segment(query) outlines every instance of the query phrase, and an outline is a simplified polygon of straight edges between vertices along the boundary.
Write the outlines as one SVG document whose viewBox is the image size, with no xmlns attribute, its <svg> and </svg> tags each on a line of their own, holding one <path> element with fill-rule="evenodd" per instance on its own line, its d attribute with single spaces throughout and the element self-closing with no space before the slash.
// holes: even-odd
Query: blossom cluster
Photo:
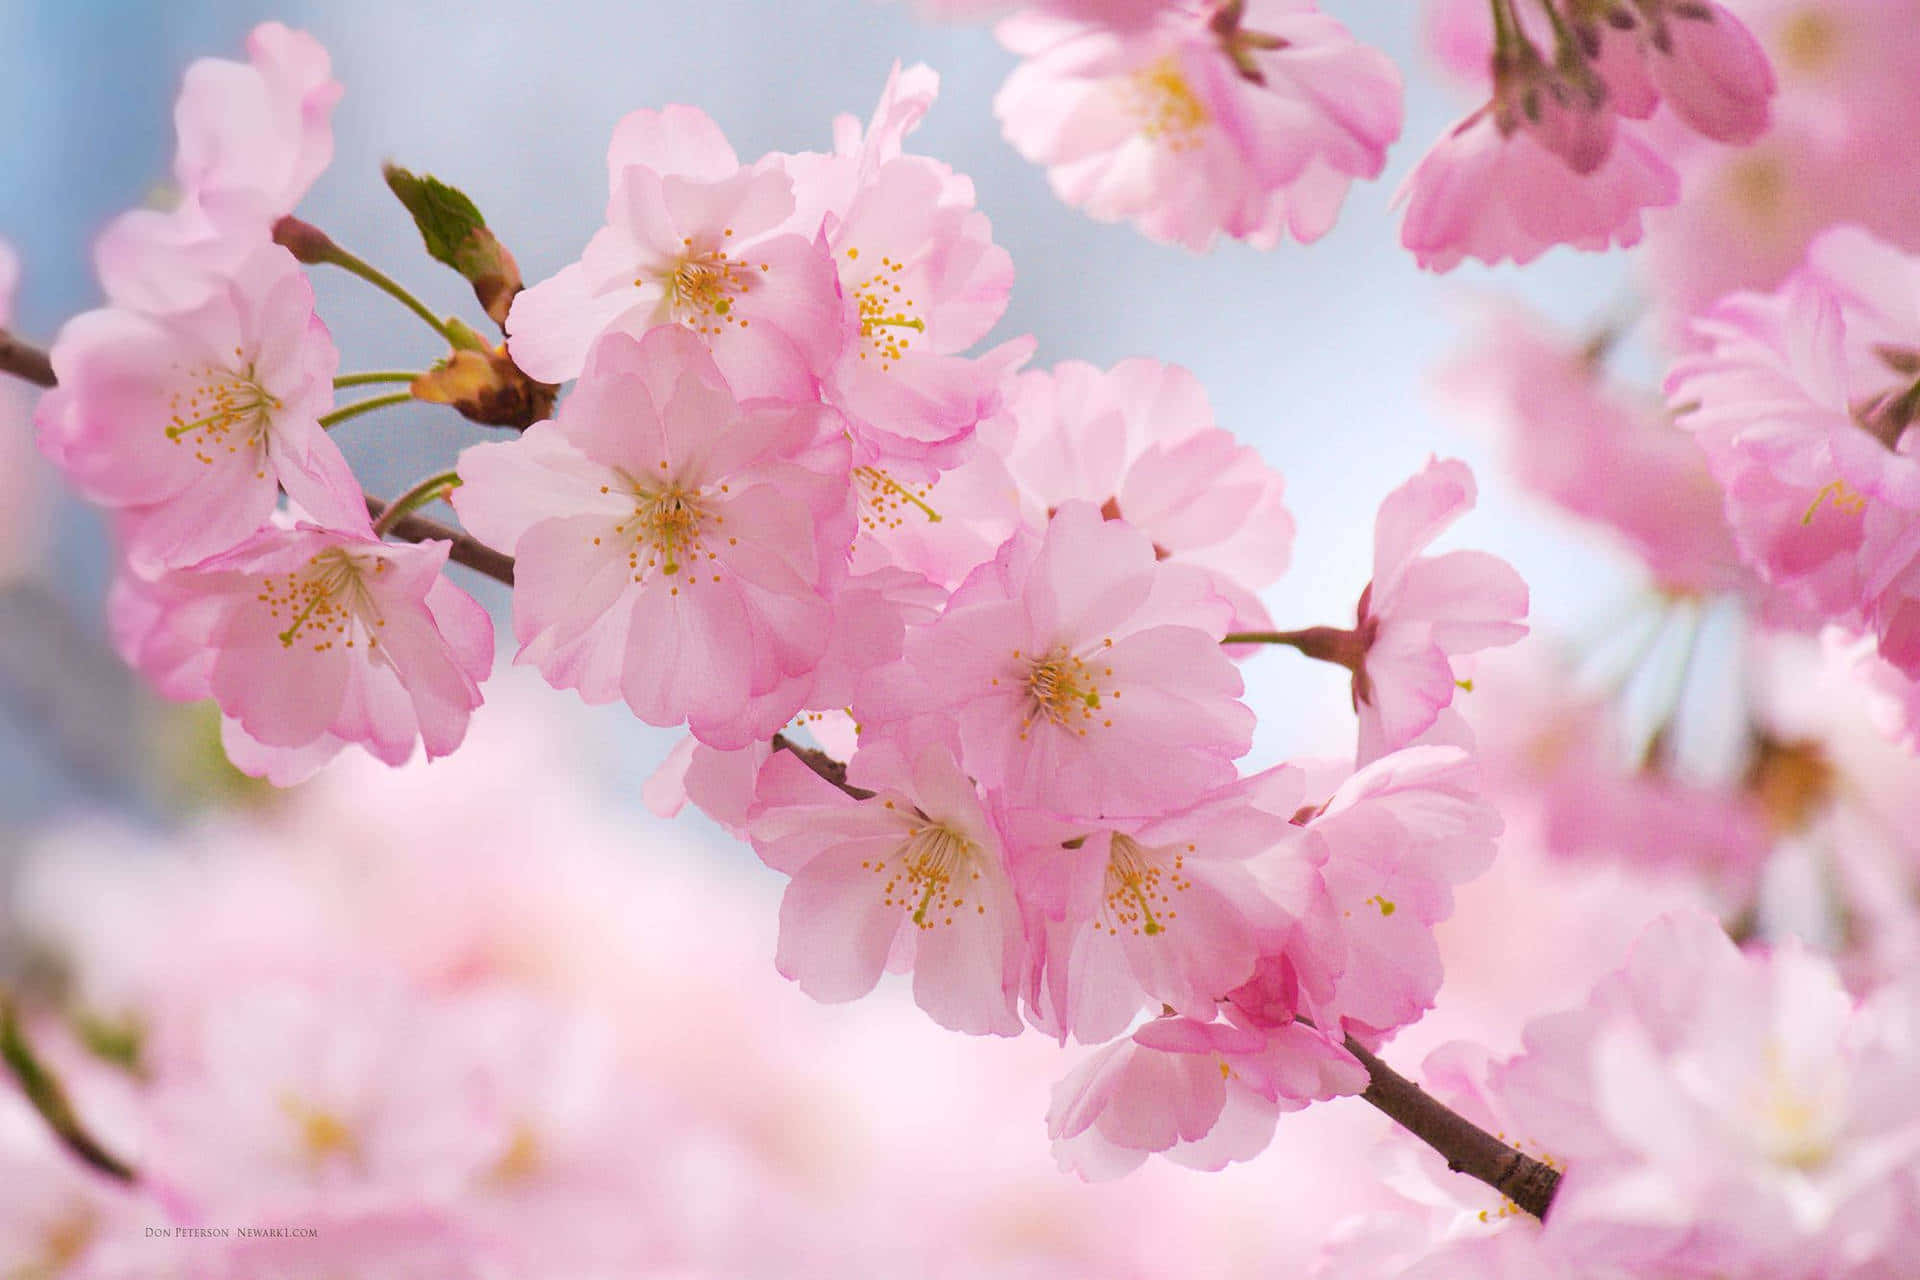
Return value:
<svg viewBox="0 0 1920 1280">
<path fill-rule="evenodd" d="M 175 208 L 124 214 L 101 237 L 94 257 L 109 305 L 70 320 L 51 351 L 59 385 L 42 397 L 35 418 L 42 450 L 83 495 L 113 512 L 123 560 L 110 609 L 119 648 L 171 698 L 217 700 L 230 750 L 251 771 L 292 783 L 352 741 L 397 765 L 421 743 L 434 756 L 458 746 L 492 659 L 492 627 L 480 604 L 441 575 L 449 544 L 392 545 L 375 536 L 362 490 L 323 420 L 333 407 L 339 359 L 299 261 L 273 238 L 274 224 L 298 203 L 332 157 L 331 110 L 341 95 L 326 52 L 311 36 L 268 22 L 251 33 L 246 64 L 206 58 L 190 67 L 176 107 Z"/>
</svg>

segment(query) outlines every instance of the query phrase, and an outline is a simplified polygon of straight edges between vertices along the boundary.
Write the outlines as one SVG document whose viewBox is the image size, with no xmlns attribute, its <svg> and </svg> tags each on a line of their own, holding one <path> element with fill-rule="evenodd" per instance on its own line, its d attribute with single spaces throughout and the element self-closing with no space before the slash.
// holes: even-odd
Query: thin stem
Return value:
<svg viewBox="0 0 1920 1280">
<path fill-rule="evenodd" d="M 329 243 L 321 260 L 346 270 L 387 293 L 416 314 L 452 347 L 457 349 L 471 344 L 461 340 L 442 318 L 438 316 L 414 295 L 377 268 L 333 242 Z"/>
<path fill-rule="evenodd" d="M 23 1095 L 62 1143 L 79 1159 L 98 1171 L 121 1182 L 132 1183 L 138 1180 L 133 1168 L 102 1145 L 79 1120 L 60 1081 L 40 1061 L 26 1037 L 10 1000 L 0 995 L 0 1058 L 18 1083 Z"/>
<path fill-rule="evenodd" d="M 318 421 L 323 428 L 331 429 L 335 425 L 361 415 L 387 407 L 408 403 L 414 399 L 410 391 L 403 391 L 375 397 L 343 406 L 320 417 Z"/>
<path fill-rule="evenodd" d="M 0 372 L 42 387 L 50 388 L 56 385 L 56 376 L 47 353 L 21 341 L 3 329 L 0 329 Z"/>
<path fill-rule="evenodd" d="M 511 587 L 515 579 L 514 557 L 498 551 L 461 531 L 417 515 L 410 514 L 393 521 L 384 531 L 386 535 L 406 542 L 445 541 L 451 543 L 448 559 Z M 377 520 L 382 519 L 388 505 L 377 498 L 367 497 L 366 504 L 369 514 Z"/>
<path fill-rule="evenodd" d="M 396 523 L 420 508 L 445 496 L 463 482 L 457 472 L 450 470 L 427 477 L 396 498 L 374 522 L 373 529 L 376 536 L 383 538 Z"/>
<path fill-rule="evenodd" d="M 354 373 L 335 377 L 332 384 L 336 390 L 359 386 L 394 383 L 409 384 L 422 375 L 417 371 L 385 370 Z"/>
<path fill-rule="evenodd" d="M 1494 56 L 1496 65 L 1500 65 L 1506 55 L 1510 54 L 1516 46 L 1518 37 L 1517 23 L 1505 0 L 1489 0 L 1495 32 L 1495 49 Z"/>
<path fill-rule="evenodd" d="M 1360 1096 L 1444 1157 L 1450 1170 L 1471 1176 L 1501 1193 L 1521 1209 L 1544 1221 L 1562 1176 L 1558 1170 L 1511 1147 L 1449 1109 L 1389 1067 L 1349 1036 L 1344 1047 L 1368 1070 L 1370 1083 Z"/>
<path fill-rule="evenodd" d="M 1357 670 L 1365 658 L 1365 645 L 1357 631 L 1320 626 L 1293 631 L 1236 632 L 1227 634 L 1220 642 L 1224 645 L 1247 644 L 1268 644 L 1292 646 L 1306 656 Z"/>
</svg>

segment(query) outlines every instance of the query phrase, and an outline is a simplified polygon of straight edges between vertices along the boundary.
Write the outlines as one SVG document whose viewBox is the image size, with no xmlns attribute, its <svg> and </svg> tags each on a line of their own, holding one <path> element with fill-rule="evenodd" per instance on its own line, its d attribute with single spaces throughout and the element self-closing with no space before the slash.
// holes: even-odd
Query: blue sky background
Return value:
<svg viewBox="0 0 1920 1280">
<path fill-rule="evenodd" d="M 1449 540 L 1506 554 L 1532 583 L 1538 620 L 1575 625 L 1631 579 L 1623 565 L 1507 487 L 1478 441 L 1438 413 L 1426 382 L 1460 337 L 1466 299 L 1491 288 L 1521 292 L 1568 321 L 1599 313 L 1618 296 L 1624 260 L 1557 252 L 1528 270 L 1424 275 L 1398 246 L 1390 196 L 1424 149 L 1467 106 L 1436 81 L 1417 50 L 1417 6 L 1379 0 L 1327 0 L 1325 6 L 1408 71 L 1409 125 L 1383 181 L 1358 186 L 1337 229 L 1321 243 L 1260 253 L 1232 243 L 1204 256 L 1150 243 L 1126 226 L 1097 225 L 1053 198 L 1043 177 L 1000 139 L 990 99 L 1013 63 L 984 28 L 928 26 L 903 5 L 860 0 L 601 0 L 533 5 L 482 0 L 336 0 L 268 5 L 249 0 L 10 0 L 0 15 L 0 227 L 27 264 L 15 328 L 41 341 L 97 297 L 87 265 L 91 237 L 117 211 L 145 200 L 169 170 L 172 96 L 192 57 L 241 57 L 246 30 L 267 17 L 310 29 L 330 48 L 346 94 L 335 116 L 337 158 L 299 212 L 446 310 L 473 310 L 462 282 L 422 256 L 409 221 L 378 180 L 383 158 L 435 174 L 468 190 L 534 281 L 570 261 L 602 219 L 605 143 L 615 120 L 634 108 L 687 101 L 715 116 L 743 155 L 827 146 L 835 112 L 868 113 L 894 59 L 927 61 L 943 75 L 942 97 L 912 145 L 968 172 L 1018 272 L 1012 306 L 996 338 L 1034 332 L 1039 364 L 1148 355 L 1191 367 L 1210 391 L 1218 418 L 1285 472 L 1298 529 L 1294 569 L 1267 597 L 1280 626 L 1347 621 L 1368 572 L 1372 515 L 1380 497 L 1436 452 L 1467 457 L 1482 478 L 1482 507 Z M 108 557 L 96 518 L 69 500 L 61 504 L 42 596 L 0 612 L 0 840 L 78 807 L 145 809 L 132 685 L 96 644 Z M 1253 764 L 1306 750 L 1345 751 L 1351 731 L 1340 674 L 1277 651 L 1248 665 L 1249 699 L 1262 718 Z M 392 494 L 486 433 L 444 413 L 420 408 L 359 419 L 339 433 L 369 492 Z M 324 272 L 317 280 L 322 312 L 343 349 L 342 369 L 414 367 L 438 354 L 425 327 L 355 281 Z M 630 794 L 674 739 L 615 710 L 578 715 L 583 732 L 607 735 L 610 779 Z M 505 589 L 467 583 L 504 621 Z M 553 694 L 557 714 L 573 714 L 573 695 Z"/>
</svg>

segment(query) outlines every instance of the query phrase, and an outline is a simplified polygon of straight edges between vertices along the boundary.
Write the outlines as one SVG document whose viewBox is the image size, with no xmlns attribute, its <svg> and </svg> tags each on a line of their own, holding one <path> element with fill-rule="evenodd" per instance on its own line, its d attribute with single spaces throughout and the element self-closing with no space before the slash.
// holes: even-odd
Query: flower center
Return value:
<svg viewBox="0 0 1920 1280">
<path fill-rule="evenodd" d="M 1838 24 L 1817 6 L 1809 5 L 1796 12 L 1779 27 L 1777 43 L 1780 63 L 1792 71 L 1807 75 L 1816 75 L 1833 64 L 1841 42 L 1841 32 Z"/>
<path fill-rule="evenodd" d="M 913 485 L 902 483 L 883 469 L 871 466 L 860 466 L 853 469 L 861 523 L 868 531 L 877 533 L 899 528 L 907 521 L 909 508 L 918 510 L 928 523 L 939 523 L 943 517 L 928 503 L 932 482 Z"/>
<path fill-rule="evenodd" d="M 1867 501 L 1865 496 L 1852 489 L 1845 479 L 1835 479 L 1820 489 L 1802 517 L 1802 526 L 1811 524 L 1821 507 L 1830 501 L 1834 509 L 1848 516 L 1860 515 L 1866 509 Z"/>
<path fill-rule="evenodd" d="M 650 488 L 629 478 L 633 503 L 632 513 L 613 527 L 614 535 L 630 540 L 628 559 L 634 582 L 644 582 L 653 570 L 677 581 L 669 593 L 677 596 L 680 584 L 698 586 L 701 565 L 717 565 L 718 553 L 709 547 L 709 534 L 716 536 L 726 517 L 708 510 L 702 501 L 703 489 L 689 488 L 669 479 L 661 488 Z M 716 573 L 709 573 L 709 581 L 717 583 L 723 579 Z M 663 472 L 669 467 L 664 460 L 659 464 Z M 611 486 L 601 486 L 603 494 L 611 491 Z M 730 537 L 726 541 L 731 546 L 736 540 Z"/>
<path fill-rule="evenodd" d="M 752 264 L 720 248 L 695 250 L 693 238 L 683 238 L 683 251 L 658 279 L 663 291 L 663 305 L 671 319 L 708 338 L 720 334 L 726 326 L 749 327 L 750 320 L 735 314 L 735 300 L 754 290 L 756 273 L 766 273 L 771 268 L 767 262 Z M 645 277 L 634 280 L 636 287 L 647 284 Z M 730 228 L 723 233 L 727 236 L 734 234 Z"/>
<path fill-rule="evenodd" d="M 275 636 L 287 650 L 303 639 L 318 653 L 330 650 L 339 642 L 351 649 L 363 642 L 369 652 L 377 650 L 379 629 L 388 625 L 366 580 L 368 574 L 381 575 L 388 563 L 378 556 L 359 556 L 340 548 L 330 548 L 313 555 L 304 569 L 263 577 L 257 598 L 275 619 L 286 617 L 288 625 Z"/>
<path fill-rule="evenodd" d="M 541 1169 L 542 1157 L 538 1137 L 530 1126 L 523 1122 L 514 1129 L 509 1145 L 487 1175 L 489 1181 L 501 1185 L 510 1185 L 530 1180 Z"/>
<path fill-rule="evenodd" d="M 1176 152 L 1198 145 L 1200 133 L 1210 121 L 1210 114 L 1186 78 L 1175 59 L 1170 54 L 1134 72 L 1127 84 L 1125 94 L 1128 106 L 1137 121 L 1141 135 L 1149 141 L 1160 142 Z"/>
<path fill-rule="evenodd" d="M 1021 724 L 1020 737 L 1023 741 L 1037 718 L 1085 736 L 1092 724 L 1110 727 L 1113 721 L 1102 712 L 1103 696 L 1097 684 L 1098 677 L 1112 677 L 1112 668 L 1102 666 L 1097 676 L 1093 667 L 1063 644 L 1040 656 L 1023 655 L 1019 649 L 1013 652 L 1014 659 L 1025 667 L 1024 682 L 1030 704 Z M 1111 689 L 1104 696 L 1117 699 L 1120 691 Z M 1103 647 L 1111 647 L 1111 639 L 1103 640 Z"/>
<path fill-rule="evenodd" d="M 350 1125 L 329 1111 L 306 1103 L 291 1094 L 281 1098 L 281 1109 L 293 1124 L 300 1149 L 312 1165 L 319 1166 L 337 1157 L 358 1161 L 360 1153 L 359 1142 Z"/>
<path fill-rule="evenodd" d="M 1165 858 L 1166 849 L 1147 849 L 1129 836 L 1117 833 L 1111 835 L 1109 861 L 1106 873 L 1104 919 L 1109 935 L 1117 935 L 1123 927 L 1136 936 L 1161 934 L 1178 913 L 1172 909 L 1173 894 L 1190 890 L 1192 882 L 1182 874 L 1185 854 L 1194 848 L 1193 844 L 1174 849 L 1170 860 Z"/>
<path fill-rule="evenodd" d="M 169 420 L 163 432 L 174 444 L 192 447 L 197 460 L 210 465 L 218 452 L 236 453 L 243 447 L 255 449 L 263 446 L 271 425 L 271 414 L 282 407 L 281 401 L 261 386 L 250 363 L 242 372 L 203 364 L 190 372 L 186 389 L 175 391 L 168 402 Z"/>
<path fill-rule="evenodd" d="M 897 278 L 904 268 L 903 263 L 882 254 L 879 267 L 852 291 L 858 310 L 861 337 L 866 345 L 859 353 L 860 359 L 879 358 L 884 373 L 910 349 L 911 335 L 925 332 L 925 321 L 914 314 L 915 300 L 904 296 L 904 287 Z M 850 246 L 845 252 L 850 261 L 858 261 L 860 250 Z"/>
<path fill-rule="evenodd" d="M 966 906 L 968 886 L 982 880 L 978 846 L 951 826 L 922 819 L 911 826 L 906 839 L 892 854 L 879 860 L 863 861 L 861 867 L 886 876 L 882 889 L 884 906 L 897 906 L 909 911 L 912 922 L 922 930 L 955 923 L 953 912 Z M 985 914 L 985 903 L 975 902 L 976 914 Z"/>
<path fill-rule="evenodd" d="M 1782 1064 L 1783 1055 L 1777 1045 L 1768 1045 L 1765 1072 L 1750 1093 L 1748 1114 L 1754 1122 L 1756 1141 L 1769 1160 L 1783 1167 L 1804 1171 L 1816 1170 L 1831 1158 L 1834 1148 L 1833 1116 L 1836 1110 L 1837 1081 L 1807 1081 L 1792 1079 Z"/>
</svg>

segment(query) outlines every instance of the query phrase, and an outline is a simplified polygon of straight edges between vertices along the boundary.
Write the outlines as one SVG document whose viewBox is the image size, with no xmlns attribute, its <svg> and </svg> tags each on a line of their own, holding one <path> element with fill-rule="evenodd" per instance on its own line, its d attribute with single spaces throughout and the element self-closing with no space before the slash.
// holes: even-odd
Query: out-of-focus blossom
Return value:
<svg viewBox="0 0 1920 1280">
<path fill-rule="evenodd" d="M 1756 589 L 1743 565 L 1724 514 L 1722 494 L 1696 442 L 1675 426 L 1656 396 L 1638 392 L 1607 375 L 1591 343 L 1583 345 L 1517 304 L 1489 307 L 1470 347 L 1439 375 L 1439 388 L 1461 419 L 1491 428 L 1504 452 L 1507 468 L 1528 488 L 1571 513 L 1616 532 L 1662 587 L 1685 591 Z"/>
<path fill-rule="evenodd" d="M 793 184 L 778 156 L 744 167 L 715 123 L 695 107 L 673 106 L 661 111 L 637 110 L 618 124 L 608 148 L 609 192 L 605 224 L 575 263 L 517 295 L 507 319 L 510 353 L 524 371 L 545 382 L 562 382 L 580 376 L 597 337 L 616 328 L 637 337 L 663 324 L 684 328 L 709 347 L 729 382 L 743 396 L 779 395 L 806 400 L 841 348 L 841 306 L 831 261 L 815 230 L 803 235 L 786 229 L 795 208 Z"/>
<path fill-rule="evenodd" d="M 1029 159 L 1046 165 L 1056 194 L 1102 221 L 1128 220 L 1152 238 L 1203 251 L 1221 233 L 1269 249 L 1287 235 L 1305 243 L 1330 230 L 1353 180 L 1378 176 L 1402 122 L 1401 81 L 1391 62 L 1303 0 L 1185 1 L 1157 7 L 1150 20 L 1112 23 L 1105 16 L 1030 10 L 1006 19 L 996 29 L 1001 42 L 1024 59 L 996 97 L 995 110 L 1011 143 Z"/>
<path fill-rule="evenodd" d="M 580 382 L 552 422 L 536 424 L 515 441 L 471 447 L 462 454 L 455 506 L 476 536 L 517 556 L 514 614 L 521 661 L 535 664 L 555 687 L 576 689 L 592 704 L 621 698 L 649 724 L 687 723 L 701 740 L 732 749 L 771 735 L 803 704 L 808 690 L 803 677 L 819 664 L 834 616 L 823 589 L 841 577 L 853 519 L 847 492 L 847 447 L 833 414 L 820 406 L 736 399 L 699 337 L 669 325 L 638 339 L 617 331 L 596 344 Z"/>
<path fill-rule="evenodd" d="M 193 303 L 251 251 L 270 238 L 273 222 L 292 211 L 333 158 L 331 114 L 343 90 L 332 78 L 328 52 L 309 34 L 270 21 L 254 28 L 247 40 L 248 63 L 203 58 L 188 68 L 174 113 L 177 142 L 173 175 L 180 202 L 169 211 L 136 210 L 120 216 L 103 234 L 94 251 L 103 286 L 114 304 L 141 309 L 171 309 Z"/>
<path fill-rule="evenodd" d="M 338 353 L 314 310 L 313 289 L 289 251 L 263 243 L 194 305 L 150 313 L 115 307 L 83 313 L 66 324 L 50 353 L 60 385 L 43 396 L 36 418 L 42 448 L 89 499 L 120 509 L 123 551 L 141 573 L 188 565 L 235 546 L 265 525 L 282 490 L 314 520 L 347 528 L 365 521 L 364 499 L 350 469 L 318 419 L 331 406 Z"/>
<path fill-rule="evenodd" d="M 1135 358 L 1103 372 L 1081 362 L 1065 362 L 1048 371 L 1021 374 L 1010 411 L 1018 427 L 1007 461 L 1029 524 L 1037 527 L 1065 501 L 1087 501 L 1147 534 L 1161 560 L 1192 565 L 1208 572 L 1216 591 L 1234 604 L 1233 631 L 1259 630 L 1271 625 L 1256 593 L 1277 581 L 1290 562 L 1294 523 L 1284 504 L 1284 480 L 1255 453 L 1215 425 L 1203 386 L 1183 368 Z"/>
<path fill-rule="evenodd" d="M 458 747 L 493 661 L 492 627 L 483 607 L 441 575 L 449 543 L 388 544 L 359 531 L 335 531 L 301 523 L 289 529 L 269 525 L 230 551 L 150 580 L 123 574 L 110 607 L 119 649 L 170 699 L 214 698 L 224 712 L 228 751 L 242 769 L 286 786 L 305 777 L 347 743 L 358 743 L 389 764 L 401 764 L 421 741 L 431 759 Z"/>
<path fill-rule="evenodd" d="M 1907 71 L 1920 56 L 1920 5 L 1910 0 L 1730 0 L 1728 7 L 1754 32 L 1780 81 L 1770 131 L 1750 147 L 1734 149 L 1676 133 L 1666 151 L 1682 172 L 1688 199 L 1650 218 L 1640 277 L 1676 322 L 1736 289 L 1773 289 L 1802 262 L 1808 243 L 1829 225 L 1856 224 L 1908 249 L 1920 248 L 1920 194 L 1887 175 L 1909 171 L 1920 158 L 1920 104 L 1907 89 Z"/>
</svg>

